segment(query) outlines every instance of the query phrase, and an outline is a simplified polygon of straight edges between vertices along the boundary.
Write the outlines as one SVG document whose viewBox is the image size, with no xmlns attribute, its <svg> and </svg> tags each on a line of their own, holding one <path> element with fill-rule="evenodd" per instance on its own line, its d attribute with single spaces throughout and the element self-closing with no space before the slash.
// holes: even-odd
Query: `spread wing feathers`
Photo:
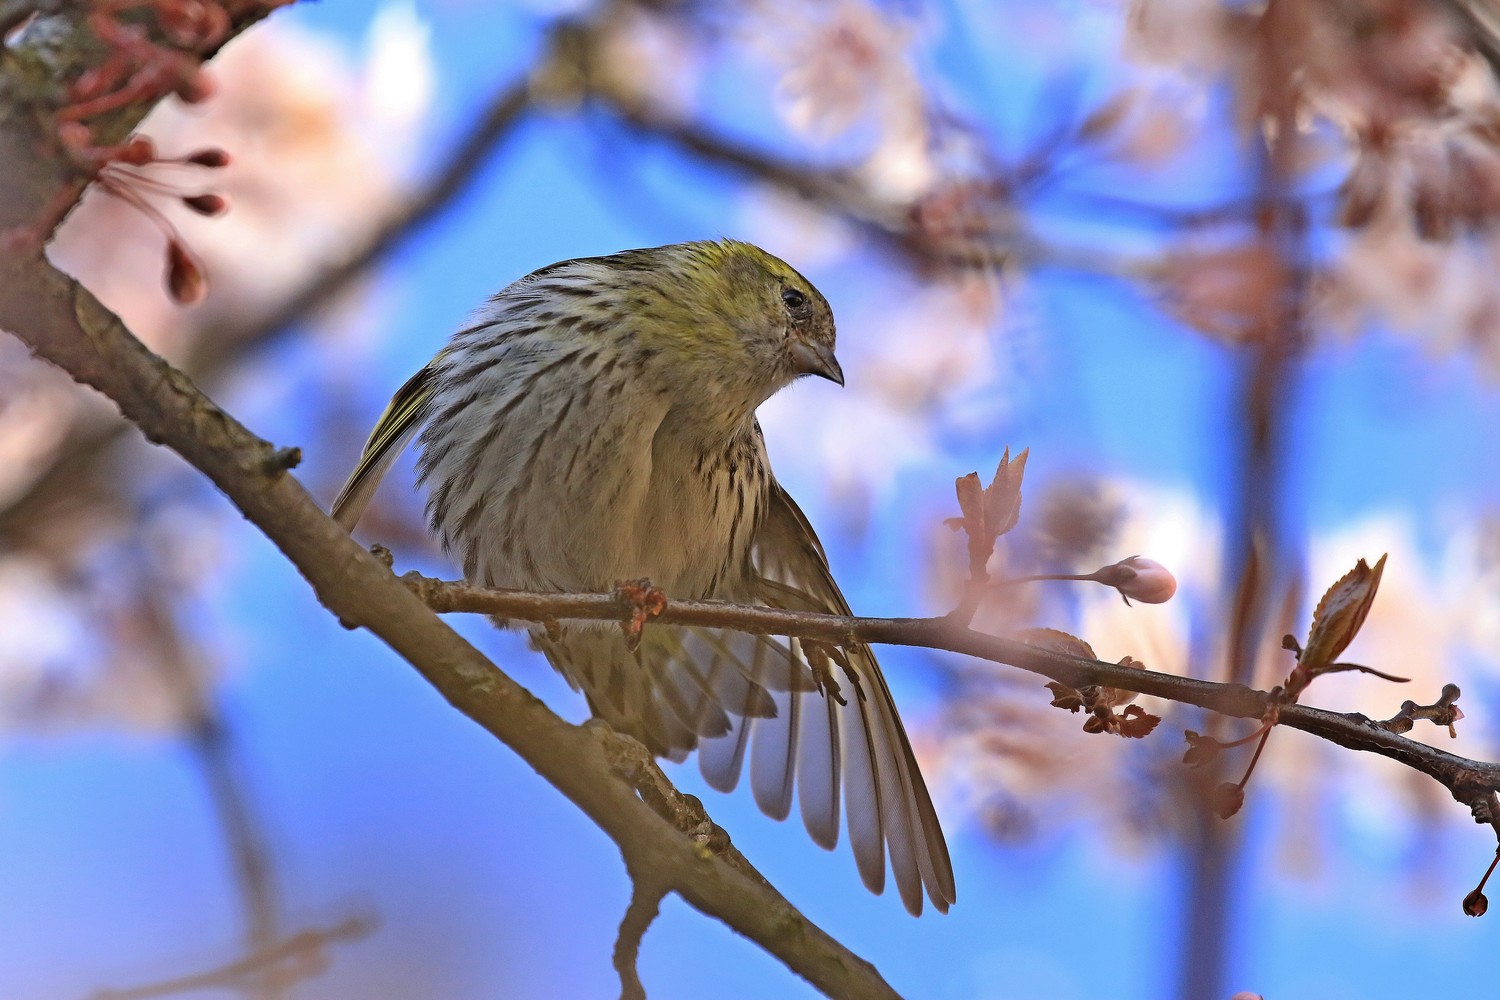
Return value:
<svg viewBox="0 0 1500 1000">
<path fill-rule="evenodd" d="M 759 808 L 777 820 L 789 816 L 795 791 L 803 821 L 814 841 L 829 850 L 838 844 L 841 797 L 852 847 L 863 882 L 876 894 L 885 888 L 887 851 L 894 880 L 907 910 L 921 913 L 923 890 L 941 912 L 956 899 L 949 854 L 929 795 L 887 687 L 870 649 L 861 645 L 830 656 L 826 650 L 805 648 L 801 642 L 721 630 L 647 626 L 637 651 L 629 651 L 615 627 L 572 627 L 555 638 L 533 632 L 533 642 L 574 686 L 583 690 L 595 715 L 643 742 L 654 754 L 680 761 L 697 747 L 705 780 L 716 789 L 732 791 L 748 761 L 750 785 Z M 802 513 L 784 491 L 773 485 L 756 545 L 757 599 L 771 606 L 847 614 L 849 609 L 830 574 L 820 545 Z"/>
<path fill-rule="evenodd" d="M 910 913 L 921 913 L 923 890 L 941 912 L 956 900 L 950 857 L 930 797 L 887 686 L 871 651 L 864 644 L 835 651 L 806 648 L 801 642 L 713 629 L 646 628 L 639 648 L 630 651 L 612 626 L 568 629 L 554 639 L 535 631 L 532 641 L 575 688 L 582 688 L 595 715 L 643 742 L 653 754 L 680 761 L 697 747 L 705 780 L 724 792 L 735 788 L 748 754 L 752 791 L 761 810 L 779 820 L 788 817 L 795 787 L 804 824 L 815 841 L 829 850 L 837 846 L 841 787 L 852 849 L 863 881 L 875 894 L 884 891 L 887 852 L 899 894 Z M 804 514 L 774 481 L 754 546 L 752 600 L 787 609 L 849 614 L 849 609 L 829 571 L 824 552 Z M 384 474 L 427 417 L 442 353 L 397 391 L 367 441 L 359 462 L 332 506 L 333 519 L 352 530 Z"/>
<path fill-rule="evenodd" d="M 377 422 L 365 444 L 360 460 L 334 502 L 330 512 L 333 519 L 351 531 L 368 505 L 386 471 L 421 426 L 435 389 L 437 367 L 443 356 L 441 352 L 434 360 L 414 375 L 397 391 Z"/>
<path fill-rule="evenodd" d="M 616 627 L 565 628 L 555 638 L 533 631 L 532 642 L 575 688 L 583 691 L 594 714 L 621 732 L 639 739 L 653 754 L 681 762 L 701 742 L 733 733 L 738 720 L 771 716 L 778 711 L 772 692 L 794 686 L 812 690 L 815 682 L 806 667 L 773 639 L 711 629 L 647 628 L 636 651 L 628 649 Z"/>
<path fill-rule="evenodd" d="M 793 639 L 792 655 L 822 664 L 815 674 L 823 679 L 827 694 L 800 690 L 775 694 L 778 716 L 749 720 L 731 737 L 743 741 L 755 732 L 750 779 L 761 807 L 770 814 L 769 801 L 781 806 L 784 817 L 795 767 L 802 815 L 814 839 L 829 848 L 836 841 L 840 777 L 851 844 L 863 881 L 873 893 L 883 891 L 887 848 L 893 877 L 908 911 L 921 913 L 923 888 L 939 911 L 946 911 L 956 897 L 950 857 L 933 805 L 884 677 L 868 646 L 848 647 L 831 658 L 822 650 L 805 651 Z M 850 614 L 848 606 L 829 571 L 824 552 L 804 514 L 780 485 L 772 484 L 767 513 L 757 535 L 754 557 L 765 603 L 790 609 Z M 708 741 L 703 759 L 707 764 L 715 741 Z M 772 783 L 772 772 L 781 780 L 779 788 L 761 787 Z"/>
</svg>

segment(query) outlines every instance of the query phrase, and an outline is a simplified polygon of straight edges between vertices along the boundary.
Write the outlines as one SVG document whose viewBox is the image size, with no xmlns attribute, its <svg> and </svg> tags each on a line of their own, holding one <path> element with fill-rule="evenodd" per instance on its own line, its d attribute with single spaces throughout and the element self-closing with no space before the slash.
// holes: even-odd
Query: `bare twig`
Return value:
<svg viewBox="0 0 1500 1000">
<path fill-rule="evenodd" d="M 250 982 L 273 978 L 289 983 L 317 973 L 329 963 L 328 945 L 356 940 L 367 936 L 374 928 L 373 921 L 358 917 L 352 917 L 332 927 L 304 931 L 243 957 L 202 972 L 158 981 L 134 987 L 105 989 L 91 995 L 90 1000 L 149 1000 L 205 990 L 240 990 Z"/>
<path fill-rule="evenodd" d="M 620 924 L 612 961 L 621 979 L 621 1000 L 645 1000 L 647 994 L 636 970 L 640 947 L 645 934 L 658 915 L 661 902 L 668 891 L 666 887 L 652 883 L 647 877 L 634 877 L 631 900 Z"/>
<path fill-rule="evenodd" d="M 1437 701 L 1431 705 L 1419 705 L 1410 700 L 1404 701 L 1397 715 L 1379 724 L 1393 733 L 1405 733 L 1411 730 L 1417 720 L 1426 720 L 1448 729 L 1450 737 L 1456 737 L 1455 725 L 1464 715 L 1456 704 L 1461 692 L 1457 685 L 1449 683 L 1444 685 Z"/>
<path fill-rule="evenodd" d="M 182 704 L 188 747 L 202 773 L 205 789 L 218 821 L 243 911 L 244 948 L 248 954 L 260 954 L 272 948 L 280 934 L 274 870 L 266 839 L 235 760 L 233 745 L 222 714 L 206 684 L 206 675 L 172 618 L 160 580 L 148 580 L 139 600 L 141 616 L 153 634 L 159 654 L 155 661 Z M 278 976 L 268 975 L 246 983 L 246 994 L 259 1000 L 279 1000 L 286 995 Z"/>
<path fill-rule="evenodd" d="M 233 865 L 235 879 L 245 912 L 245 937 L 252 947 L 267 947 L 278 931 L 277 890 L 271 858 L 261 826 L 240 776 L 222 719 L 216 706 L 205 705 L 205 711 L 191 733 L 190 745 L 199 765 Z M 247 993 L 270 1000 L 286 995 L 273 975 L 264 979 Z"/>
<path fill-rule="evenodd" d="M 726 137 L 694 121 L 672 117 L 605 90 L 592 93 L 636 133 L 664 140 L 699 159 L 769 185 L 853 222 L 885 247 L 921 267 L 974 268 L 999 268 L 1013 263 L 1048 266 L 1085 273 L 1139 280 L 1151 279 L 1160 264 L 1155 258 L 1140 258 L 1047 240 L 1023 224 L 1014 213 L 993 216 L 985 239 L 934 241 L 917 232 L 912 223 L 915 206 L 880 199 L 872 195 L 849 168 L 829 167 L 787 160 Z"/>
<path fill-rule="evenodd" d="M 1240 684 L 1209 681 L 1062 654 L 1042 647 L 985 634 L 955 624 L 948 618 L 866 618 L 747 606 L 715 601 L 669 600 L 654 619 L 657 623 L 726 628 L 754 634 L 795 636 L 834 644 L 877 643 L 951 651 L 1014 666 L 1078 689 L 1090 685 L 1112 687 L 1204 708 L 1224 716 L 1261 720 L 1274 696 Z M 1350 749 L 1383 755 L 1438 780 L 1466 805 L 1480 790 L 1500 790 L 1500 764 L 1471 760 L 1404 737 L 1357 713 L 1342 714 L 1298 704 L 1280 705 L 1278 722 Z M 492 590 L 435 580 L 410 572 L 402 579 L 434 611 L 477 613 L 536 622 L 568 620 L 625 621 L 633 613 L 630 599 L 622 594 L 555 594 Z"/>
</svg>

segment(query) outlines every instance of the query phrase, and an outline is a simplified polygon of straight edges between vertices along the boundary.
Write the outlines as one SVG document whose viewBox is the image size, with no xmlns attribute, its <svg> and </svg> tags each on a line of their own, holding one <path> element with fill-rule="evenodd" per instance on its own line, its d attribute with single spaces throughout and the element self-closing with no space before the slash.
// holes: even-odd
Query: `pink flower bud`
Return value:
<svg viewBox="0 0 1500 1000">
<path fill-rule="evenodd" d="M 1130 598 L 1145 603 L 1164 603 L 1174 595 L 1176 590 L 1176 580 L 1167 569 L 1153 560 L 1137 556 L 1133 556 L 1103 568 L 1085 578 L 1116 588 L 1129 604 Z"/>
<path fill-rule="evenodd" d="M 216 92 L 216 85 L 211 76 L 205 72 L 193 70 L 184 74 L 177 84 L 175 91 L 180 100 L 188 104 L 195 104 L 204 102 Z"/>
<path fill-rule="evenodd" d="M 1118 563 L 1120 567 L 1133 571 L 1133 578 L 1116 585 L 1125 597 L 1152 604 L 1164 603 L 1174 596 L 1177 586 L 1174 576 L 1163 566 L 1153 560 L 1135 556 Z"/>
<path fill-rule="evenodd" d="M 1212 796 L 1212 803 L 1214 810 L 1219 817 L 1226 820 L 1238 813 L 1244 804 L 1244 788 L 1238 784 L 1225 782 L 1218 786 Z"/>
<path fill-rule="evenodd" d="M 147 136 L 137 135 L 132 137 L 120 147 L 117 158 L 118 162 L 135 166 L 142 166 L 152 163 L 156 158 L 156 152 L 152 142 Z"/>
</svg>

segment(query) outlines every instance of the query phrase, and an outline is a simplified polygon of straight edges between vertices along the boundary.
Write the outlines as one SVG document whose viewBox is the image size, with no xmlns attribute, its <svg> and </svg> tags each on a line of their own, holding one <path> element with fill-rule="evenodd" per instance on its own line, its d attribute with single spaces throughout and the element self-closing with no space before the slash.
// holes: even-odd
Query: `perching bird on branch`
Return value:
<svg viewBox="0 0 1500 1000">
<path fill-rule="evenodd" d="M 561 592 L 610 592 L 624 579 L 647 578 L 670 598 L 704 598 L 848 615 L 812 526 L 772 473 L 754 410 L 773 394 L 806 373 L 844 383 L 834 352 L 835 324 L 825 297 L 790 266 L 753 245 L 727 240 L 676 245 L 554 263 L 511 284 L 394 396 L 333 508 L 333 517 L 352 530 L 391 461 L 420 429 L 419 473 L 432 529 L 472 583 L 488 587 Z M 923 890 L 941 912 L 955 900 L 954 878 L 943 833 L 888 687 L 868 646 L 834 650 L 724 630 L 650 625 L 633 651 L 616 626 L 574 624 L 550 636 L 537 628 L 532 640 L 602 719 L 659 755 L 679 761 L 696 748 L 706 781 L 725 792 L 734 788 L 747 755 L 755 800 L 766 814 L 782 820 L 790 812 L 794 783 L 807 831 L 825 849 L 837 845 L 841 797 L 858 870 L 871 892 L 884 890 L 887 857 L 906 909 L 921 913 Z"/>
</svg>

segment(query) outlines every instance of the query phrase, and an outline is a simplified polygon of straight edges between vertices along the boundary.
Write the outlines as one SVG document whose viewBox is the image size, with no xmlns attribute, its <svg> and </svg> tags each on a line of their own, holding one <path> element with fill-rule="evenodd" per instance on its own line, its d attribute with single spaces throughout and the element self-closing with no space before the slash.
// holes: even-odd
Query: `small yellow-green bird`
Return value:
<svg viewBox="0 0 1500 1000">
<path fill-rule="evenodd" d="M 842 383 L 832 313 L 826 299 L 787 263 L 748 243 L 723 239 L 564 261 L 542 268 L 503 289 L 391 400 L 333 508 L 333 517 L 352 530 L 391 461 L 420 429 L 419 482 L 427 488 L 430 526 L 476 586 L 556 592 L 611 592 L 620 580 L 647 578 L 671 598 L 723 600 L 808 611 L 849 614 L 812 526 L 771 472 L 755 409 L 803 374 Z M 940 912 L 956 900 L 950 857 L 932 803 L 885 680 L 869 647 L 858 645 L 814 670 L 800 642 L 711 629 L 650 626 L 633 652 L 615 625 L 574 625 L 551 637 L 534 628 L 531 638 L 602 720 L 663 756 L 679 761 L 697 748 L 704 778 L 717 789 L 732 791 L 748 755 L 752 790 L 762 811 L 780 820 L 789 814 L 795 785 L 804 822 L 815 842 L 830 850 L 838 843 L 841 795 L 857 868 L 870 891 L 883 892 L 887 857 L 905 908 L 919 915 L 925 893 Z"/>
</svg>

